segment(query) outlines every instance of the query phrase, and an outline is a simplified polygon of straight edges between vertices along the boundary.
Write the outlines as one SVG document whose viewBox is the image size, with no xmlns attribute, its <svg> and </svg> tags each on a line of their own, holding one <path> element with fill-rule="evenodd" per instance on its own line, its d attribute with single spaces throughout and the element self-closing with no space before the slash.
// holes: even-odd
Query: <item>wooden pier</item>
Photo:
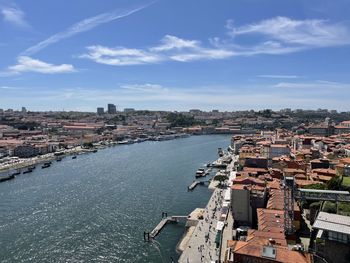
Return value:
<svg viewBox="0 0 350 263">
<path fill-rule="evenodd" d="M 194 187 L 195 189 L 197 185 L 205 185 L 203 184 L 208 183 L 211 181 L 209 180 L 204 181 L 194 180 L 190 186 L 188 186 L 188 190 L 190 191 L 194 189 Z"/>
<path fill-rule="evenodd" d="M 165 226 L 168 223 L 175 223 L 179 222 L 180 219 L 186 219 L 189 217 L 187 216 L 167 216 L 167 213 L 162 212 L 162 219 L 156 227 L 150 232 L 144 232 L 144 240 L 146 241 L 150 241 L 150 239 L 154 239 L 161 231 Z"/>
</svg>

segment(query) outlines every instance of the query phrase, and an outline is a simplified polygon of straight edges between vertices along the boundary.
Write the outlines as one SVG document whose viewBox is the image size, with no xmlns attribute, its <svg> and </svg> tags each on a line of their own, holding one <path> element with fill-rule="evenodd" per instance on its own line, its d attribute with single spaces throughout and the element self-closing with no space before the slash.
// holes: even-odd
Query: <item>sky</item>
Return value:
<svg viewBox="0 0 350 263">
<path fill-rule="evenodd" d="M 206 110 L 218 109 L 224 111 L 293 108 L 312 109 L 325 108 L 350 112 L 350 12 L 350 0 L 200 0 L 88 0 L 73 0 L 69 1 L 53 0 L 0 0 L 0 108 L 19 109 L 23 106 L 34 111 L 60 110 L 96 111 L 96 107 L 106 107 L 107 103 L 115 103 L 119 109 L 130 108 L 156 110 L 187 110 L 195 108 Z"/>
</svg>

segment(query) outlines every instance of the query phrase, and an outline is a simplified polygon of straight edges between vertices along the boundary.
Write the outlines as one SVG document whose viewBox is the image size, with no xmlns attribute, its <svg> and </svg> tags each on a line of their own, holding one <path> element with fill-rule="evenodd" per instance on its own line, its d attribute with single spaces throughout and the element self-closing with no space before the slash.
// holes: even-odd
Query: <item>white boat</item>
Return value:
<svg viewBox="0 0 350 263">
<path fill-rule="evenodd" d="M 198 177 L 202 177 L 206 176 L 206 173 L 204 168 L 199 168 L 196 172 L 196 173 L 195 177 L 198 178 Z"/>
<path fill-rule="evenodd" d="M 127 140 L 122 140 L 124 141 L 118 141 L 118 144 L 127 144 L 131 143 Z"/>
</svg>

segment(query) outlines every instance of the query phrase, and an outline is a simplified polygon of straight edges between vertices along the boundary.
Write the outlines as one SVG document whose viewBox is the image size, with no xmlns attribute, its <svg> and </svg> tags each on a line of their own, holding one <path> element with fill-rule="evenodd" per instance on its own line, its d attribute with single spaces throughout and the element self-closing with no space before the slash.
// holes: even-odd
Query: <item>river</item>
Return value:
<svg viewBox="0 0 350 263">
<path fill-rule="evenodd" d="M 187 192 L 187 186 L 193 181 L 196 169 L 217 158 L 217 147 L 227 148 L 230 142 L 230 136 L 208 135 L 158 142 L 146 142 L 138 144 L 118 146 L 101 150 L 96 153 L 80 155 L 75 160 L 67 157 L 60 162 L 54 162 L 50 168 L 42 169 L 38 165 L 33 173 L 18 176 L 13 180 L 0 183 L 0 263 L 21 262 L 108 262 L 157 263 L 170 262 L 179 258 L 174 248 L 184 232 L 184 223 L 167 225 L 153 243 L 143 242 L 143 231 L 150 231 L 158 224 L 163 210 L 170 215 L 188 215 L 195 207 L 205 207 L 211 193 L 206 187 L 199 186 L 192 192 Z"/>
</svg>

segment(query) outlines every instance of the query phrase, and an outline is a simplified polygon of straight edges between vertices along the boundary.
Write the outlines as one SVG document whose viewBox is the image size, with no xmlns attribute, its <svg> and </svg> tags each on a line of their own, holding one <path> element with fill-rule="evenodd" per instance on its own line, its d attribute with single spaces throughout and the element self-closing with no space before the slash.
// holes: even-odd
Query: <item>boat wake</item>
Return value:
<svg viewBox="0 0 350 263">
<path fill-rule="evenodd" d="M 152 241 L 151 239 L 151 243 L 155 249 L 159 252 L 160 257 L 163 263 L 165 263 L 161 250 L 161 244 L 157 241 L 153 239 Z"/>
</svg>

